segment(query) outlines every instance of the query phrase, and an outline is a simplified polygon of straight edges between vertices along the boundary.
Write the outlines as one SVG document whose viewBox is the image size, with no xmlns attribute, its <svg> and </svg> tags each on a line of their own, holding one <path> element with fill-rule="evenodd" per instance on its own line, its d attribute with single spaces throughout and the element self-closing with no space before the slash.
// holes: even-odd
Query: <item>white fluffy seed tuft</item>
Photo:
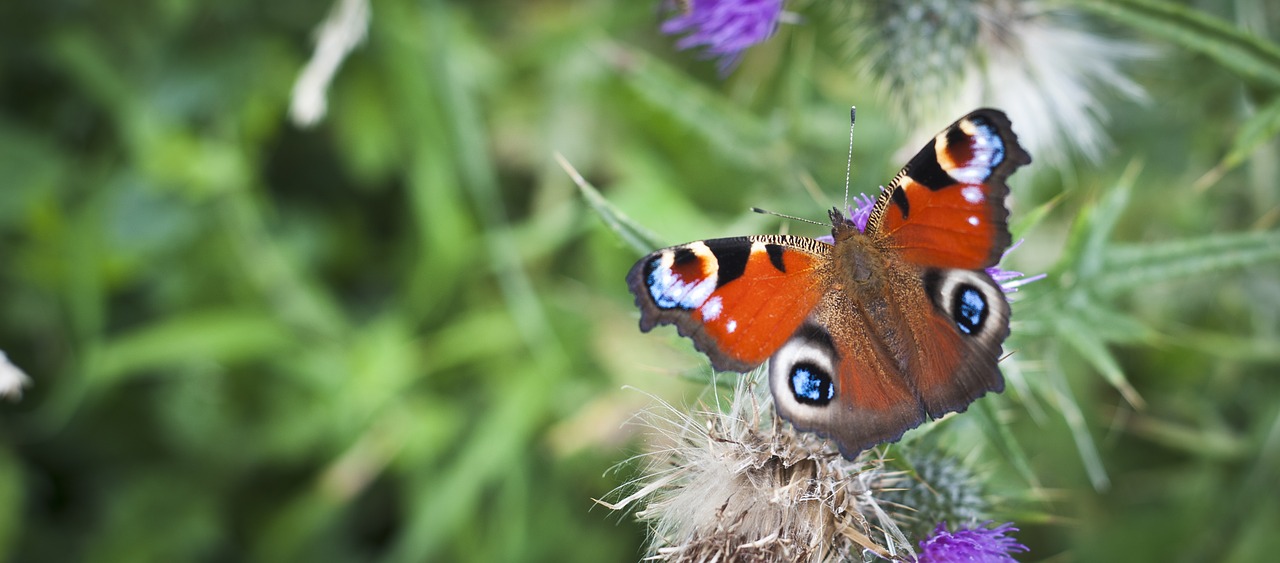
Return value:
<svg viewBox="0 0 1280 563">
<path fill-rule="evenodd" d="M 885 471 L 883 459 L 870 450 L 853 461 L 845 460 L 828 442 L 811 434 L 798 432 L 774 416 L 772 402 L 758 372 L 739 379 L 729 409 L 709 408 L 687 415 L 666 402 L 639 417 L 661 440 L 648 455 L 648 473 L 630 485 L 635 491 L 614 503 L 600 502 L 615 511 L 639 506 L 636 516 L 651 527 L 650 559 L 666 561 L 858 561 L 871 554 L 890 560 L 915 561 L 912 545 L 875 499 L 879 491 L 899 485 L 902 475 Z"/>
</svg>

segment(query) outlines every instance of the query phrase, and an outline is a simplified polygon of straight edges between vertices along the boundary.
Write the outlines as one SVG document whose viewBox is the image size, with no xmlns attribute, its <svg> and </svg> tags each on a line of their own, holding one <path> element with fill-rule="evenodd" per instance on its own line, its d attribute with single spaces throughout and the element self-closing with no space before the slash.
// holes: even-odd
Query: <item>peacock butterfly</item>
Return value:
<svg viewBox="0 0 1280 563">
<path fill-rule="evenodd" d="M 673 324 L 721 371 L 747 372 L 769 360 L 768 377 L 778 413 L 800 430 L 816 432 L 835 441 L 846 458 L 879 443 L 894 441 L 927 419 L 962 410 L 989 391 L 1002 392 L 1004 383 L 997 365 L 1009 327 L 1010 308 L 1001 288 L 984 269 L 995 265 L 1009 245 L 1006 177 L 1032 160 L 1019 143 L 1004 112 L 981 108 L 956 121 L 928 142 L 880 193 L 862 230 L 839 209 L 831 209 L 832 241 L 785 235 L 757 235 L 699 241 L 659 250 L 639 260 L 626 278 L 641 313 L 640 328 L 645 333 L 658 325 Z"/>
</svg>

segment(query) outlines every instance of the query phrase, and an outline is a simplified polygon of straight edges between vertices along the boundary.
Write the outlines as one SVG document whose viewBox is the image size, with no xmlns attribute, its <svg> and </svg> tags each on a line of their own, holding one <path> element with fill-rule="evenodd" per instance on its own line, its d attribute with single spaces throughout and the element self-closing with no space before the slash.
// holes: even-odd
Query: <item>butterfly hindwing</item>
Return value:
<svg viewBox="0 0 1280 563">
<path fill-rule="evenodd" d="M 680 334 L 692 338 L 696 348 L 707 354 L 716 370 L 745 372 L 763 363 L 796 329 L 825 293 L 827 281 L 824 266 L 829 261 L 830 245 L 808 238 L 779 235 L 761 235 L 705 240 L 659 250 L 640 260 L 630 271 L 626 279 L 641 311 L 640 329 L 646 332 L 659 324 L 675 324 Z"/>
<path fill-rule="evenodd" d="M 879 443 L 896 440 L 908 429 L 918 426 L 925 418 L 925 412 L 915 391 L 890 352 L 873 334 L 871 323 L 875 322 L 852 304 L 845 292 L 829 292 L 815 311 L 769 361 L 769 382 L 778 413 L 800 430 L 816 432 L 834 441 L 845 456 L 851 459 L 861 451 Z"/>
<path fill-rule="evenodd" d="M 969 404 L 989 391 L 1001 392 L 1004 384 L 997 365 L 1003 340 L 1009 335 L 1010 306 L 998 284 L 986 272 L 957 269 L 945 270 L 929 269 L 923 274 L 923 289 L 928 301 L 927 311 L 920 315 L 927 320 L 915 331 L 918 339 L 929 344 L 920 350 L 920 366 L 914 373 L 913 380 L 929 415 L 935 419 L 949 412 L 965 410 Z"/>
<path fill-rule="evenodd" d="M 979 109 L 962 118 L 934 137 L 898 174 L 877 200 L 866 229 L 869 235 L 886 237 L 901 259 L 917 264 L 947 268 L 976 269 L 995 265 L 1011 241 L 1007 226 L 1005 199 L 1009 190 L 1004 180 L 1018 167 L 1030 162 L 1030 157 L 1018 143 L 1006 115 L 997 110 Z"/>
</svg>

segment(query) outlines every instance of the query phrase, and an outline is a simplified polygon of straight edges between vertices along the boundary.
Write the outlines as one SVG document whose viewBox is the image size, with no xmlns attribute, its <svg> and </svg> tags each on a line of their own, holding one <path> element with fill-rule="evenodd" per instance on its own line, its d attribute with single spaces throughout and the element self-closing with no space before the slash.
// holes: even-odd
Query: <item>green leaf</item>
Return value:
<svg viewBox="0 0 1280 563">
<path fill-rule="evenodd" d="M 1197 351 L 1201 353 L 1237 362 L 1280 363 L 1280 346 L 1276 346 L 1276 338 L 1266 335 L 1251 337 L 1199 330 L 1187 330 L 1164 338 L 1168 343 Z"/>
<path fill-rule="evenodd" d="M 1102 255 L 1114 228 L 1129 200 L 1136 179 L 1141 169 L 1139 161 L 1132 161 L 1112 187 L 1103 193 L 1100 201 L 1082 208 L 1072 225 L 1057 271 L 1059 279 L 1069 275 L 1070 279 L 1089 279 L 1102 269 Z"/>
<path fill-rule="evenodd" d="M 1076 265 L 1076 272 L 1084 279 L 1089 279 L 1102 271 L 1104 251 L 1108 246 L 1113 231 L 1132 195 L 1134 186 L 1143 166 L 1139 161 L 1132 161 L 1112 187 L 1104 193 L 1101 199 L 1085 216 L 1087 222 L 1083 225 L 1077 225 L 1078 235 L 1083 237 L 1082 244 Z"/>
<path fill-rule="evenodd" d="M 626 87 L 644 103 L 659 109 L 663 117 L 677 122 L 681 128 L 695 135 L 697 140 L 713 150 L 726 162 L 732 162 L 744 169 L 764 171 L 767 163 L 779 161 L 779 132 L 777 128 L 716 93 L 665 63 L 638 50 L 611 44 L 616 59 L 626 59 L 626 71 L 622 75 Z"/>
<path fill-rule="evenodd" d="M 1054 209 L 1060 204 L 1063 198 L 1064 192 L 1026 212 L 1020 212 L 1017 219 L 1010 226 L 1012 238 L 1015 242 L 1022 238 L 1029 232 L 1042 222 L 1049 214 Z"/>
<path fill-rule="evenodd" d="M 279 354 L 293 342 L 287 330 L 276 320 L 259 311 L 211 311 L 183 315 L 164 320 L 115 338 L 104 343 L 96 362 L 91 364 L 90 379 L 99 385 L 117 385 L 127 378 L 135 376 L 147 371 L 196 362 L 230 363 Z"/>
<path fill-rule="evenodd" d="M 449 457 L 441 473 L 425 478 L 420 477 L 404 498 L 406 516 L 401 533 L 387 554 L 387 561 L 423 561 L 438 550 L 449 538 L 454 537 L 482 510 L 481 496 L 489 485 L 517 467 L 531 452 L 532 437 L 550 402 L 547 398 L 555 389 L 548 380 L 563 374 L 563 366 L 530 363 L 526 368 L 512 374 L 512 384 L 476 422 L 462 449 Z"/>
<path fill-rule="evenodd" d="M 553 330 L 509 228 L 510 214 L 500 189 L 488 131 L 485 126 L 476 66 L 467 56 L 483 50 L 476 37 L 465 34 L 465 25 L 454 25 L 458 20 L 451 11 L 437 2 L 426 5 L 422 16 L 428 41 L 427 69 L 441 79 L 433 82 L 441 107 L 441 117 L 453 148 L 459 179 L 486 227 L 482 235 L 491 267 L 506 304 L 512 311 L 517 327 L 529 346 L 538 354 L 558 354 L 563 350 Z M 405 23 L 419 20 L 411 18 Z"/>
<path fill-rule="evenodd" d="M 1016 440 L 1008 426 L 1000 421 L 990 400 L 978 400 L 973 403 L 974 412 L 979 416 L 975 417 L 987 438 L 997 449 L 1006 460 L 1010 462 L 1024 480 L 1034 488 L 1040 488 L 1038 479 L 1031 467 L 1027 456 L 1025 452 Z"/>
<path fill-rule="evenodd" d="M 21 465 L 18 458 L 6 446 L 0 449 L 0 497 L 7 500 L 4 504 L 7 508 L 0 506 L 0 553 L 15 553 L 15 545 L 18 541 L 24 529 L 22 508 L 28 501 L 24 486 Z"/>
<path fill-rule="evenodd" d="M 1193 9 L 1172 3 L 1143 0 L 1083 0 L 1076 3 L 1081 7 L 1171 42 L 1191 51 L 1205 55 L 1249 81 L 1280 88 L 1280 49 L 1275 44 L 1249 34 L 1242 29 Z"/>
<path fill-rule="evenodd" d="M 1098 450 L 1088 429 L 1084 416 L 1077 401 L 1072 394 L 1064 373 L 1057 366 L 1057 362 L 1051 362 L 1051 367 L 1046 371 L 1051 379 L 1053 395 L 1049 399 L 1057 406 L 1069 428 L 1086 471 L 1095 490 L 1102 491 L 1109 488 L 1110 481 Z"/>
<path fill-rule="evenodd" d="M 1129 404 L 1139 409 L 1143 409 L 1146 403 L 1128 381 L 1121 367 L 1104 342 L 1099 336 L 1093 326 L 1083 323 L 1074 316 L 1064 314 L 1055 321 L 1057 331 L 1061 341 L 1073 348 L 1107 380 L 1111 385 L 1117 389 Z"/>
<path fill-rule="evenodd" d="M 664 246 L 656 235 L 631 219 L 606 199 L 558 152 L 554 157 L 574 181 L 587 203 L 620 238 L 639 253 L 646 254 Z"/>
<path fill-rule="evenodd" d="M 1072 314 L 1084 325 L 1090 327 L 1099 340 L 1114 343 L 1150 343 L 1158 339 L 1158 333 L 1138 319 L 1108 304 L 1104 304 L 1091 300 L 1083 300 L 1082 302 L 1073 304 Z"/>
<path fill-rule="evenodd" d="M 1224 429 L 1202 428 L 1145 415 L 1139 415 L 1130 422 L 1129 427 L 1134 434 L 1140 436 L 1167 447 L 1208 460 L 1229 461 L 1242 461 L 1250 459 L 1254 454 L 1247 440 Z"/>
<path fill-rule="evenodd" d="M 1117 245 L 1105 251 L 1102 271 L 1089 283 L 1101 291 L 1112 292 L 1133 289 L 1146 285 L 1205 275 L 1220 275 L 1224 272 L 1265 263 L 1280 262 L 1280 231 L 1211 235 L 1196 239 L 1144 245 Z"/>
<path fill-rule="evenodd" d="M 1243 124 L 1234 139 L 1230 150 L 1221 162 L 1221 166 L 1230 169 L 1242 164 L 1257 148 L 1280 133 L 1280 97 L 1277 97 L 1269 104 L 1258 111 Z"/>
</svg>

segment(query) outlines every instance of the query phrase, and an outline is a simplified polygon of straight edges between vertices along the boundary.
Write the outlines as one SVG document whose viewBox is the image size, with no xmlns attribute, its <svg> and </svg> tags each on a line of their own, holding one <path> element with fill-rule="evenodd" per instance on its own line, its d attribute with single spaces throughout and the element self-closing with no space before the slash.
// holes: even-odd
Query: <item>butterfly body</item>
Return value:
<svg viewBox="0 0 1280 563">
<path fill-rule="evenodd" d="M 638 261 L 626 278 L 641 311 L 640 329 L 645 332 L 660 324 L 672 324 L 708 356 L 716 370 L 746 372 L 768 361 L 770 385 L 779 414 L 801 430 L 817 432 L 834 440 L 848 458 L 875 444 L 895 440 L 927 418 L 963 410 L 984 393 L 1004 389 L 996 363 L 1008 330 L 1009 307 L 998 284 L 983 270 L 996 264 L 1008 244 L 1005 177 L 1031 159 L 1018 144 L 1003 113 L 978 109 L 937 135 L 897 176 L 877 200 L 863 229 L 837 209 L 831 210 L 832 241 L 785 235 L 761 235 L 700 241 L 660 250 Z"/>
</svg>

